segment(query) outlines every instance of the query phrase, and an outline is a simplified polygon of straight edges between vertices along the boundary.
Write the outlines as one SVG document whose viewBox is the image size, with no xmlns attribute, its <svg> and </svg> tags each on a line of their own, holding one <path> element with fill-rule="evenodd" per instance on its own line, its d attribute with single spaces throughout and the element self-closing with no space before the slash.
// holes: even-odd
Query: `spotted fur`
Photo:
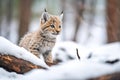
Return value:
<svg viewBox="0 0 120 80">
<path fill-rule="evenodd" d="M 62 24 L 61 20 L 62 14 L 61 16 L 57 16 L 48 14 L 48 12 L 44 12 L 41 17 L 40 24 L 40 26 L 38 30 L 34 32 L 26 34 L 21 40 L 19 44 L 19 46 L 23 47 L 35 55 L 40 58 L 41 54 L 42 55 L 46 63 L 51 63 L 53 62 L 52 57 L 51 51 L 54 46 L 56 42 L 56 38 L 59 33 L 60 33 L 61 29 L 61 24 Z"/>
</svg>

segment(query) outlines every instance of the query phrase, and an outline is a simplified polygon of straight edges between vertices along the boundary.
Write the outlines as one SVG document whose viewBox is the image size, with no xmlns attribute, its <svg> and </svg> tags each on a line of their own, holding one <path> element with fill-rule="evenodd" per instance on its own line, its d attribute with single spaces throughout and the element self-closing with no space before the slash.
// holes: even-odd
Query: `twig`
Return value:
<svg viewBox="0 0 120 80">
<path fill-rule="evenodd" d="M 80 60 L 80 55 L 79 57 L 78 49 L 76 47 L 76 51 L 78 59 Z"/>
</svg>

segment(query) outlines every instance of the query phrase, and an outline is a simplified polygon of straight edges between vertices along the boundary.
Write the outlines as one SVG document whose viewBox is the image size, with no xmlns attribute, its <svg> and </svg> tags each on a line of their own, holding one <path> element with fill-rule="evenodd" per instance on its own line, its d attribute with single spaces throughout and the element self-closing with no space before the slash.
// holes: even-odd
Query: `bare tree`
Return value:
<svg viewBox="0 0 120 80">
<path fill-rule="evenodd" d="M 96 0 L 91 0 L 90 3 L 90 11 L 89 12 L 90 16 L 88 21 L 90 26 L 92 26 L 94 22 L 95 12 L 96 1 L 97 2 Z"/>
<path fill-rule="evenodd" d="M 28 30 L 29 25 L 30 21 L 31 12 L 31 8 L 32 0 L 20 0 L 20 19 L 19 32 L 19 41 L 20 39 Z"/>
<path fill-rule="evenodd" d="M 94 23 L 96 22 L 94 21 L 96 13 L 95 14 L 96 8 L 96 2 L 98 1 L 94 0 L 86 0 L 86 4 L 84 5 L 87 5 L 85 9 L 85 13 L 88 13 L 85 15 L 89 16 L 85 19 L 88 24 L 87 32 L 86 39 L 85 38 L 84 43 L 88 42 L 88 41 L 91 36 L 91 28 L 92 28 Z"/>
<path fill-rule="evenodd" d="M 2 0 L 0 0 L 0 37 L 1 35 L 1 27 L 2 15 Z"/>
<path fill-rule="evenodd" d="M 6 37 L 8 40 L 10 36 L 10 25 L 12 14 L 12 6 L 13 0 L 0 0 L 0 35 Z M 3 26 L 1 26 L 2 22 L 3 19 L 5 19 L 6 24 L 3 24 Z M 5 17 L 3 18 L 3 14 Z M 1 4 L 5 3 L 4 4 L 4 5 Z"/>
<path fill-rule="evenodd" d="M 73 40 L 74 41 L 76 42 L 77 40 L 76 41 L 77 35 L 81 21 L 81 18 L 83 18 L 83 14 L 84 10 L 85 0 L 74 0 L 73 3 L 75 7 L 76 14 L 75 21 L 76 26 L 74 35 Z"/>
<path fill-rule="evenodd" d="M 62 25 L 64 26 L 65 25 L 64 21 L 65 23 L 66 14 L 65 10 L 66 6 L 65 7 L 66 3 L 66 0 L 61 0 L 61 8 L 63 12 L 64 16 Z M 62 35 L 62 37 L 63 35 L 62 40 L 65 40 L 66 35 L 65 37 L 64 33 L 65 35 L 65 27 L 61 27 L 63 28 L 62 31 L 63 32 Z"/>
<path fill-rule="evenodd" d="M 7 5 L 6 12 L 6 21 L 7 23 L 5 32 L 6 32 L 5 36 L 8 40 L 10 36 L 10 26 L 12 18 L 13 6 L 13 0 L 8 0 L 7 3 L 6 7 Z"/>
<path fill-rule="evenodd" d="M 118 32 L 120 31 L 118 27 L 118 20 L 119 22 L 118 17 L 118 1 L 120 0 L 107 0 L 107 29 L 108 39 L 108 43 L 112 42 L 119 41 L 118 36 Z M 119 14 L 120 14 L 120 13 L 119 12 Z"/>
<path fill-rule="evenodd" d="M 118 11 L 117 9 L 118 15 L 118 22 L 119 20 L 118 25 L 118 38 L 120 42 L 120 0 L 118 0 Z"/>
</svg>

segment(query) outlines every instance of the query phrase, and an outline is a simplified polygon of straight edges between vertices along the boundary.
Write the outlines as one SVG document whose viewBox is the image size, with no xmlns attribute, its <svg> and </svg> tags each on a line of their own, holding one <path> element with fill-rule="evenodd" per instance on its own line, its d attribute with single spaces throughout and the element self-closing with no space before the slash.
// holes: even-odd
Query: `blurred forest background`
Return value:
<svg viewBox="0 0 120 80">
<path fill-rule="evenodd" d="M 28 32 L 35 31 L 39 26 L 39 22 L 41 14 L 44 10 L 46 7 L 50 14 L 59 15 L 61 15 L 60 14 L 62 10 L 64 11 L 63 28 L 61 35 L 58 37 L 60 37 L 59 41 L 73 41 L 83 45 L 100 45 L 112 42 L 119 41 L 120 41 L 120 0 L 0 0 L 0 36 L 3 36 L 11 41 L 16 44 L 17 44 L 22 36 Z"/>
</svg>

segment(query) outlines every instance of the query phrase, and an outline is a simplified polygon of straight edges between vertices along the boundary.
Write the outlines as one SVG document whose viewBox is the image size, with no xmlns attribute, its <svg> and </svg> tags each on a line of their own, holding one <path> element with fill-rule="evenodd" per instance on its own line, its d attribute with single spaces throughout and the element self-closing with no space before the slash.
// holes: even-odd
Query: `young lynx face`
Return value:
<svg viewBox="0 0 120 80">
<path fill-rule="evenodd" d="M 42 32 L 43 32 L 45 36 L 48 35 L 48 36 L 53 38 L 57 36 L 60 32 L 61 30 L 61 25 L 62 27 L 61 23 L 62 24 L 61 20 L 62 22 L 62 15 L 63 17 L 62 13 L 60 16 L 51 15 L 47 13 L 49 12 L 44 12 L 41 17 L 41 23 L 40 27 L 42 28 L 40 28 Z"/>
</svg>

